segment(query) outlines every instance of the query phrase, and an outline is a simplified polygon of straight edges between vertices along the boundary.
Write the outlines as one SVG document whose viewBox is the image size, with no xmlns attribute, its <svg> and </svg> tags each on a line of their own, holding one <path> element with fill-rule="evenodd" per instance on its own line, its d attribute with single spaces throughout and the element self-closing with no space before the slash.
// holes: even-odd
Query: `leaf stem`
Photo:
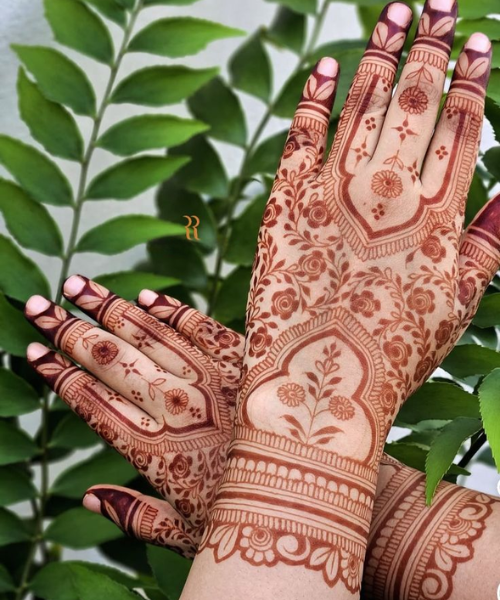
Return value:
<svg viewBox="0 0 500 600">
<path fill-rule="evenodd" d="M 461 468 L 466 468 L 474 457 L 480 450 L 487 441 L 487 437 L 483 429 L 474 442 L 472 442 L 469 448 L 461 459 L 458 464 Z"/>
</svg>

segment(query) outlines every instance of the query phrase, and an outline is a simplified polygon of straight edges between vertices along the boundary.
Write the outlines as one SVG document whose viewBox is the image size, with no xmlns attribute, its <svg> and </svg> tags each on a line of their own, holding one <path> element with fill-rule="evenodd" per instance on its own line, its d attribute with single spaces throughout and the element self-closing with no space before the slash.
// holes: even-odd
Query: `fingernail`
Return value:
<svg viewBox="0 0 500 600">
<path fill-rule="evenodd" d="M 317 72 L 325 76 L 335 77 L 338 71 L 338 63 L 333 58 L 329 57 L 323 57 L 319 62 L 317 66 Z"/>
<path fill-rule="evenodd" d="M 412 12 L 410 8 L 406 5 L 401 3 L 390 4 L 387 14 L 388 18 L 395 23 L 401 26 L 406 26 L 412 18 Z"/>
<path fill-rule="evenodd" d="M 451 10 L 455 3 L 455 0 L 429 0 L 429 5 L 432 9 L 442 11 L 451 11 Z"/>
<path fill-rule="evenodd" d="M 152 305 L 158 297 L 158 294 L 150 290 L 145 289 L 140 292 L 138 299 L 138 303 L 144 306 L 148 307 Z"/>
<path fill-rule="evenodd" d="M 35 361 L 49 352 L 49 348 L 48 348 L 37 342 L 29 344 L 27 348 L 27 357 L 29 361 Z"/>
<path fill-rule="evenodd" d="M 488 52 L 491 47 L 491 43 L 488 37 L 482 33 L 476 32 L 470 36 L 466 43 L 464 47 L 468 49 L 475 50 L 481 52 Z"/>
<path fill-rule="evenodd" d="M 34 316 L 41 313 L 47 309 L 51 305 L 50 301 L 43 297 L 39 295 L 35 295 L 30 297 L 25 306 L 25 312 L 30 315 Z"/>
<path fill-rule="evenodd" d="M 63 292 L 65 296 L 73 297 L 79 294 L 82 290 L 86 282 L 83 278 L 78 275 L 73 275 L 66 280 L 63 287 Z"/>
<path fill-rule="evenodd" d="M 82 503 L 85 508 L 92 512 L 96 513 L 101 514 L 101 503 L 99 499 L 95 495 L 91 493 L 87 493 L 84 497 Z"/>
</svg>

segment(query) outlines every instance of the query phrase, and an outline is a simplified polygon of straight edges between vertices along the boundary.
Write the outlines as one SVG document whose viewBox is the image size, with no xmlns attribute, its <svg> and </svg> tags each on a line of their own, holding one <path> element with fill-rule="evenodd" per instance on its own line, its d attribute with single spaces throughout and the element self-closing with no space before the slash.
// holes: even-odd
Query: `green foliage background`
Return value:
<svg viewBox="0 0 500 600">
<path fill-rule="evenodd" d="M 164 291 L 194 306 L 203 298 L 202 310 L 241 333 L 257 231 L 287 131 L 265 137 L 266 126 L 277 117 L 290 119 L 312 64 L 326 54 L 340 61 L 343 71 L 332 122 L 332 133 L 350 82 L 383 3 L 367 0 L 355 2 L 364 38 L 317 45 L 328 11 L 335 11 L 337 3 L 329 0 L 267 0 L 277 4 L 274 21 L 245 36 L 228 64 L 229 77 L 220 76 L 220 67 L 192 70 L 181 63 L 185 56 L 201 52 L 211 41 L 244 34 L 222 24 L 184 17 L 169 17 L 169 5 L 190 5 L 198 0 L 43 0 L 47 19 L 60 49 L 12 45 L 19 59 L 18 93 L 20 114 L 36 143 L 29 145 L 0 134 L 0 162 L 13 177 L 0 180 L 0 208 L 10 235 L 0 237 L 0 478 L 0 599 L 21 600 L 29 595 L 50 600 L 71 600 L 104 597 L 114 600 L 137 598 L 138 588 L 152 600 L 178 599 L 190 564 L 173 553 L 126 538 L 112 523 L 81 508 L 81 496 L 94 483 L 126 484 L 150 494 L 154 493 L 125 460 L 109 449 L 34 375 L 24 359 L 27 343 L 41 338 L 22 317 L 23 303 L 35 292 L 61 301 L 60 285 L 71 272 L 71 259 L 81 251 L 110 256 L 147 242 L 148 260 L 127 272 L 101 274 L 95 279 L 130 300 L 144 287 Z M 442 366 L 452 379 L 435 378 L 424 385 L 405 405 L 396 422 L 410 431 L 404 439 L 386 446 L 389 454 L 427 473 L 429 502 L 441 478 L 453 481 L 478 459 L 500 466 L 500 357 L 496 327 L 500 322 L 500 278 L 496 276 L 471 326 Z M 485 113 L 500 143 L 500 21 L 491 18 L 498 0 L 461 0 L 454 57 L 470 32 L 485 31 L 494 42 L 493 68 Z M 88 203 L 106 199 L 127 200 L 158 184 L 156 217 L 123 213 L 81 235 L 79 229 L 81 215 Z M 466 222 L 485 204 L 489 192 L 500 179 L 500 144 L 481 156 L 468 200 Z M 161 112 L 128 118 L 103 132 L 103 115 L 120 102 L 156 108 L 185 102 L 193 118 L 183 119 Z M 64 45 L 110 67 L 105 94 L 99 100 L 85 72 L 65 54 Z M 96 564 L 63 560 L 64 548 L 81 549 L 96 547 L 126 572 Z M 23 248 L 60 258 L 59 284 L 54 294 L 39 266 L 23 252 Z M 270 46 L 288 52 L 295 62 L 290 76 L 280 89 L 276 89 Z M 243 151 L 238 173 L 231 179 L 213 141 L 234 145 Z M 119 78 L 123 57 L 133 51 L 151 54 L 151 65 Z M 262 102 L 261 118 L 251 132 L 239 99 L 247 93 Z M 115 154 L 117 162 L 90 181 L 88 175 L 97 147 Z M 53 463 L 73 456 L 79 449 L 93 449 L 89 459 L 71 461 L 71 466 L 53 481 L 49 473 Z M 141 30 L 135 25 L 138 15 L 152 5 L 165 7 L 165 15 Z M 74 190 L 52 156 L 77 163 L 80 172 L 78 186 Z M 67 207 L 72 213 L 72 228 L 63 236 L 49 206 Z M 187 241 L 184 228 L 186 213 L 200 217 L 199 242 Z M 39 431 L 33 437 L 21 426 L 19 417 L 34 412 L 39 420 Z M 90 137 L 84 140 L 73 115 L 85 116 L 93 122 Z M 121 44 L 115 49 L 109 28 L 120 27 Z M 17 513 L 21 502 L 30 504 L 31 514 L 26 519 Z M 157 65 L 155 56 L 175 58 L 174 65 Z M 484 449 L 487 438 L 492 450 Z"/>
</svg>

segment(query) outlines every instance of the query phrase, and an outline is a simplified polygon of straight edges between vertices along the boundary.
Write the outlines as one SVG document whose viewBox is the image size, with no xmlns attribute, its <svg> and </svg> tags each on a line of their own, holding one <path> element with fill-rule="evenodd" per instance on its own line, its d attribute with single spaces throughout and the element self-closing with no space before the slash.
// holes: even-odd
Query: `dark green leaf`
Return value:
<svg viewBox="0 0 500 600">
<path fill-rule="evenodd" d="M 114 0 L 118 5 L 128 10 L 130 10 L 134 8 L 136 0 Z M 144 6 L 147 3 L 143 2 Z"/>
<path fill-rule="evenodd" d="M 35 78 L 44 96 L 50 100 L 70 107 L 75 113 L 90 116 L 95 115 L 96 103 L 94 91 L 86 75 L 80 67 L 59 52 L 51 48 L 13 45 L 13 49 L 25 66 Z"/>
<path fill-rule="evenodd" d="M 32 439 L 23 431 L 19 429 L 14 425 L 5 421 L 0 421 L 0 465 L 11 464 L 32 458 L 37 453 L 38 449 Z"/>
<path fill-rule="evenodd" d="M 126 160 L 113 166 L 96 176 L 90 184 L 86 193 L 87 199 L 129 199 L 168 179 L 190 160 L 185 156 L 166 157 L 154 156 L 143 156 Z"/>
<path fill-rule="evenodd" d="M 0 564 L 0 593 L 15 591 L 16 588 L 11 576 L 5 566 Z"/>
<path fill-rule="evenodd" d="M 95 252 L 109 255 L 123 252 L 138 245 L 158 238 L 174 236 L 185 235 L 185 229 L 182 225 L 168 222 L 149 215 L 125 215 L 110 220 L 90 230 L 83 235 L 76 248 L 76 252 Z"/>
<path fill-rule="evenodd" d="M 3 546 L 23 541 L 30 539 L 30 535 L 23 521 L 15 514 L 5 509 L 0 508 L 0 546 Z"/>
<path fill-rule="evenodd" d="M 488 170 L 495 178 L 495 179 L 500 180 L 500 146 L 495 146 L 487 151 L 482 158 L 484 164 Z"/>
<path fill-rule="evenodd" d="M 240 318 L 245 315 L 246 306 L 250 285 L 251 271 L 251 267 L 239 267 L 231 272 L 223 282 L 218 294 L 216 308 L 215 306 L 214 318 L 222 323 L 226 323 L 234 319 Z"/>
<path fill-rule="evenodd" d="M 13 307 L 7 300 L 4 295 L 0 293 L 0 348 L 15 356 L 25 356 L 28 344 L 35 341 L 47 343 L 46 341 L 27 321 L 21 311 Z"/>
<path fill-rule="evenodd" d="M 287 130 L 274 135 L 261 143 L 251 156 L 246 167 L 246 175 L 249 176 L 258 173 L 267 173 L 274 174 L 277 170 L 282 153 L 284 148 L 288 133 Z"/>
<path fill-rule="evenodd" d="M 131 271 L 100 275 L 92 279 L 109 289 L 119 296 L 127 300 L 132 300 L 137 298 L 142 289 L 149 289 L 159 291 L 178 284 L 179 280 L 171 277 L 167 277 L 150 273 Z"/>
<path fill-rule="evenodd" d="M 8 238 L 0 234 L 0 290 L 9 297 L 17 299 L 21 301 L 26 301 L 31 295 L 38 294 L 46 296 L 50 296 L 50 288 L 47 280 L 38 267 L 33 261 L 21 253 L 17 246 Z"/>
<path fill-rule="evenodd" d="M 154 546 L 148 545 L 147 550 L 148 560 L 159 587 L 166 595 L 169 600 L 179 600 L 193 561 L 188 560 L 169 550 Z"/>
<path fill-rule="evenodd" d="M 270 60 L 262 42 L 260 35 L 256 34 L 240 47 L 232 57 L 229 64 L 229 69 L 233 86 L 266 102 L 270 99 L 272 84 L 272 73 Z"/>
<path fill-rule="evenodd" d="M 485 187 L 480 177 L 476 171 L 473 177 L 467 198 L 464 227 L 467 227 L 479 211 L 488 200 L 488 195 Z"/>
<path fill-rule="evenodd" d="M 426 503 L 430 504 L 439 483 L 447 472 L 452 464 L 457 454 L 464 442 L 481 429 L 481 421 L 478 419 L 464 418 L 457 418 L 444 427 L 432 444 L 426 460 Z"/>
<path fill-rule="evenodd" d="M 316 48 L 309 56 L 308 64 L 311 66 L 324 57 L 328 56 L 336 58 L 344 54 L 348 54 L 352 51 L 362 52 L 366 47 L 366 40 L 362 39 L 341 39 L 343 40 L 338 40 L 324 44 Z M 346 84 L 350 85 L 351 81 L 346 82 Z M 343 66 L 342 69 L 342 73 L 341 77 L 343 78 Z"/>
<path fill-rule="evenodd" d="M 126 13 L 123 6 L 122 6 L 115 0 L 80 0 L 91 5 L 104 16 L 122 27 L 127 23 Z"/>
<path fill-rule="evenodd" d="M 482 298 L 475 316 L 474 317 L 473 322 L 476 326 L 483 327 L 500 326 L 500 293 L 494 293 L 485 296 Z"/>
<path fill-rule="evenodd" d="M 0 366 L 0 417 L 14 417 L 32 412 L 40 407 L 40 403 L 36 391 L 23 379 L 10 370 Z"/>
<path fill-rule="evenodd" d="M 206 124 L 196 120 L 184 119 L 169 115 L 141 115 L 143 116 L 132 117 L 121 122 L 108 129 L 98 141 L 97 145 L 121 156 L 129 156 L 147 150 L 162 148 L 167 148 L 181 144 L 185 142 L 195 135 L 205 131 L 209 128 Z"/>
<path fill-rule="evenodd" d="M 148 249 L 155 272 L 161 275 L 177 278 L 187 287 L 196 290 L 205 291 L 207 284 L 207 275 L 205 265 L 197 246 L 196 242 L 175 238 L 168 238 L 148 243 Z"/>
<path fill-rule="evenodd" d="M 262 195 L 254 199 L 245 209 L 238 218 L 233 221 L 227 249 L 225 255 L 225 260 L 231 263 L 246 266 L 251 266 L 253 262 L 257 246 L 257 238 L 260 225 L 267 201 L 267 195 Z"/>
<path fill-rule="evenodd" d="M 148 579 L 145 577 L 138 578 L 136 577 L 132 577 L 125 573 L 117 569 L 104 564 L 93 563 L 82 561 L 71 561 L 73 565 L 80 565 L 94 572 L 103 574 L 129 589 L 133 589 L 142 587 L 141 582 Z"/>
<path fill-rule="evenodd" d="M 176 184 L 193 192 L 202 193 L 215 197 L 224 197 L 228 195 L 229 185 L 224 167 L 218 154 L 212 145 L 202 136 L 196 136 L 186 143 L 169 151 L 170 155 L 190 156 L 191 162 L 177 173 L 174 179 Z"/>
<path fill-rule="evenodd" d="M 190 98 L 188 102 L 189 108 L 193 115 L 210 126 L 209 136 L 220 140 L 240 146 L 245 146 L 247 137 L 247 130 L 245 118 L 238 96 L 231 90 L 221 78 L 217 77 L 213 79 Z"/>
<path fill-rule="evenodd" d="M 427 453 L 425 449 L 418 445 L 398 442 L 394 442 L 385 444 L 385 452 L 397 460 L 410 467 L 420 471 L 425 472 L 425 464 Z"/>
<path fill-rule="evenodd" d="M 496 19 L 480 18 L 482 19 L 470 20 L 461 19 L 457 24 L 456 29 L 456 35 L 469 36 L 476 32 L 481 32 L 488 36 L 492 40 L 500 40 L 500 21 Z"/>
<path fill-rule="evenodd" d="M 159 106 L 178 103 L 191 95 L 219 73 L 217 68 L 201 69 L 196 70 L 181 66 L 155 66 L 136 71 L 122 81 L 117 87 L 112 96 L 112 103 L 130 103 L 148 106 Z"/>
<path fill-rule="evenodd" d="M 243 35 L 243 31 L 225 26 L 221 24 L 206 20 L 188 17 L 175 17 L 164 19 L 156 20 L 142 30 L 130 41 L 129 51 L 145 52 L 173 58 L 195 54 L 203 49 L 210 43 L 216 40 Z"/>
<path fill-rule="evenodd" d="M 51 522 L 44 535 L 47 540 L 60 544 L 73 549 L 81 549 L 94 547 L 106 541 L 123 537 L 123 532 L 112 522 L 100 515 L 89 511 L 82 507 L 78 507 L 64 512 Z"/>
<path fill-rule="evenodd" d="M 495 369 L 490 374 L 485 377 L 480 386 L 478 391 L 479 395 L 480 407 L 483 424 L 497 469 L 500 473 L 500 399 L 499 395 L 500 385 L 500 369 Z"/>
<path fill-rule="evenodd" d="M 485 115 L 492 127 L 494 132 L 496 141 L 500 143 L 500 105 L 488 96 L 487 96 L 485 100 Z"/>
<path fill-rule="evenodd" d="M 457 345 L 448 356 L 444 360 L 441 367 L 451 375 L 462 379 L 470 376 L 487 374 L 494 369 L 500 367 L 500 353 L 490 349 L 473 344 Z"/>
<path fill-rule="evenodd" d="M 491 14 L 498 13 L 498 0 L 482 0 L 479 2 L 476 0 L 460 0 L 460 17 L 464 19 L 476 19 L 487 16 Z"/>
<path fill-rule="evenodd" d="M 317 12 L 317 0 L 266 0 L 267 2 L 278 3 L 300 13 L 313 14 Z"/>
<path fill-rule="evenodd" d="M 191 5 L 200 0 L 144 0 L 143 3 L 144 7 L 159 5 Z"/>
<path fill-rule="evenodd" d="M 45 14 L 57 41 L 100 62 L 111 65 L 113 61 L 114 53 L 112 40 L 108 30 L 101 19 L 80 2 L 73 0 L 44 0 Z"/>
<path fill-rule="evenodd" d="M 100 439 L 93 429 L 92 429 L 73 412 L 68 412 L 57 425 L 55 430 L 52 435 L 49 442 L 49 446 L 61 448 L 88 448 L 97 444 Z"/>
<path fill-rule="evenodd" d="M 136 471 L 126 460 L 113 450 L 105 450 L 96 454 L 84 461 L 70 467 L 60 475 L 57 478 L 52 487 L 52 493 L 69 498 L 81 499 L 86 490 L 93 485 L 104 482 L 114 485 L 124 485 L 136 476 Z"/>
<path fill-rule="evenodd" d="M 488 86 L 488 96 L 492 99 L 498 104 L 500 104 L 500 68 L 495 68 L 491 70 Z"/>
<path fill-rule="evenodd" d="M 300 54 L 304 45 L 306 30 L 306 19 L 304 15 L 283 6 L 279 9 L 271 26 L 266 33 L 267 38 L 272 42 L 279 46 L 290 49 L 297 54 Z"/>
<path fill-rule="evenodd" d="M 12 182 L 0 178 L 0 211 L 3 215 L 7 228 L 11 234 L 21 246 L 38 251 L 51 256 L 61 256 L 63 251 L 63 241 L 59 228 L 45 207 L 31 198 L 17 185 Z M 32 226 L 36 222 L 36 227 Z"/>
<path fill-rule="evenodd" d="M 36 497 L 37 491 L 32 481 L 27 473 L 19 468 L 15 467 L 0 467 L 0 506 L 6 506 L 23 501 L 32 499 Z"/>
</svg>

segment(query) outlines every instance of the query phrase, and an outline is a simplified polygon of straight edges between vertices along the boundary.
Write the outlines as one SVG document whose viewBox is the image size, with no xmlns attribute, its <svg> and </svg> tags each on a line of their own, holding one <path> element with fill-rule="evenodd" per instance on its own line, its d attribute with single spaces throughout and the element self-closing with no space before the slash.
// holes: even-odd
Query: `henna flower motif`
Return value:
<svg viewBox="0 0 500 600">
<path fill-rule="evenodd" d="M 271 563 L 275 560 L 275 553 L 273 549 L 274 543 L 273 536 L 267 528 L 246 526 L 242 531 L 242 538 L 240 542 L 240 546 L 245 549 L 244 554 L 246 558 L 255 564 L 260 564 L 264 562 Z"/>
<path fill-rule="evenodd" d="M 267 349 L 272 342 L 272 336 L 268 332 L 265 326 L 261 326 L 251 334 L 249 344 L 249 352 L 250 356 L 259 357 L 264 355 Z"/>
<path fill-rule="evenodd" d="M 293 288 L 287 288 L 286 290 L 274 293 L 272 297 L 272 306 L 271 310 L 273 315 L 279 316 L 284 320 L 289 319 L 299 306 L 299 301 L 296 292 Z"/>
<path fill-rule="evenodd" d="M 97 342 L 93 347 L 91 352 L 93 357 L 98 364 L 102 365 L 106 365 L 110 363 L 115 359 L 118 354 L 118 348 L 116 344 L 106 340 L 102 340 L 104 341 Z"/>
<path fill-rule="evenodd" d="M 473 297 L 475 293 L 475 287 L 476 289 L 475 280 L 473 277 L 467 277 L 459 282 L 459 288 L 458 299 L 461 304 L 465 306 L 469 304 Z"/>
<path fill-rule="evenodd" d="M 401 179 L 394 171 L 386 170 L 376 172 L 372 178 L 371 188 L 374 193 L 387 198 L 396 198 L 401 195 L 403 188 Z"/>
<path fill-rule="evenodd" d="M 353 403 L 347 398 L 342 396 L 335 396 L 329 400 L 329 409 L 333 416 L 338 419 L 344 421 L 350 420 L 354 417 L 355 411 Z"/>
<path fill-rule="evenodd" d="M 435 354 L 434 351 L 431 355 L 427 355 L 418 362 L 416 367 L 413 379 L 417 383 L 424 380 L 431 374 L 435 367 Z"/>
<path fill-rule="evenodd" d="M 426 290 L 421 287 L 416 287 L 408 297 L 408 309 L 417 311 L 417 314 L 422 315 L 433 312 L 435 308 L 435 293 L 431 290 Z"/>
<path fill-rule="evenodd" d="M 98 425 L 97 431 L 98 435 L 105 441 L 109 444 L 113 443 L 118 437 L 117 431 L 115 431 L 106 424 Z"/>
<path fill-rule="evenodd" d="M 297 136 L 292 133 L 288 138 L 286 142 L 285 147 L 283 151 L 283 158 L 286 159 L 290 158 L 294 153 L 300 149 L 300 145 L 298 141 Z"/>
<path fill-rule="evenodd" d="M 383 384 L 381 394 L 381 399 L 387 414 L 389 414 L 394 408 L 397 402 L 398 398 L 397 394 L 392 385 L 387 382 Z"/>
<path fill-rule="evenodd" d="M 179 499 L 175 501 L 175 507 L 180 513 L 186 517 L 190 517 L 193 513 L 195 509 L 192 503 L 186 498 L 182 498 L 184 499 Z"/>
<path fill-rule="evenodd" d="M 306 255 L 301 257 L 299 261 L 299 267 L 304 275 L 308 276 L 310 281 L 315 281 L 319 279 L 321 275 L 326 269 L 326 263 L 321 252 L 316 250 L 311 253 L 313 254 Z"/>
<path fill-rule="evenodd" d="M 406 343 L 401 335 L 395 335 L 391 341 L 386 341 L 383 345 L 383 350 L 388 357 L 392 365 L 396 368 L 406 366 L 408 363 L 408 358 L 412 353 L 412 349 L 410 345 Z"/>
<path fill-rule="evenodd" d="M 412 86 L 404 90 L 401 94 L 398 101 L 400 107 L 404 112 L 412 114 L 422 114 L 428 108 L 428 99 L 427 95 L 423 90 L 416 86 Z"/>
<path fill-rule="evenodd" d="M 363 290 L 360 294 L 354 293 L 351 298 L 350 305 L 351 310 L 356 313 L 361 313 L 365 317 L 369 318 L 373 316 L 376 311 L 380 310 L 381 304 L 379 300 L 375 298 L 372 292 L 368 290 Z"/>
<path fill-rule="evenodd" d="M 216 343 L 218 347 L 226 348 L 235 347 L 239 345 L 240 341 L 239 335 L 234 332 L 222 328 L 218 330 L 214 337 Z"/>
<path fill-rule="evenodd" d="M 164 393 L 165 407 L 170 414 L 177 415 L 185 411 L 189 400 L 187 393 L 181 389 L 176 388 L 168 391 Z"/>
<path fill-rule="evenodd" d="M 152 461 L 152 456 L 149 454 L 135 448 L 131 449 L 131 460 L 133 464 L 138 470 L 147 471 Z"/>
<path fill-rule="evenodd" d="M 282 213 L 282 207 L 277 202 L 276 197 L 272 197 L 268 202 L 265 209 L 262 220 L 262 224 L 269 228 L 276 225 L 278 216 Z"/>
<path fill-rule="evenodd" d="M 321 200 L 316 200 L 307 205 L 303 211 L 303 215 L 307 220 L 309 227 L 313 228 L 317 228 L 331 224 L 332 218 L 325 202 Z"/>
<path fill-rule="evenodd" d="M 431 259 L 433 263 L 438 263 L 445 257 L 446 253 L 446 249 L 442 245 L 439 239 L 436 235 L 430 235 L 424 242 L 421 249 L 423 254 Z"/>
<path fill-rule="evenodd" d="M 300 385 L 295 383 L 290 383 L 288 384 L 284 384 L 279 387 L 277 393 L 279 398 L 282 403 L 290 407 L 296 407 L 300 405 L 300 403 L 304 402 L 306 396 L 304 388 Z"/>
<path fill-rule="evenodd" d="M 191 467 L 193 463 L 193 458 L 190 456 L 186 456 L 182 454 L 177 454 L 169 465 L 168 470 L 172 476 L 176 480 L 183 479 L 190 475 L 191 471 Z"/>
<path fill-rule="evenodd" d="M 355 592 L 359 589 L 361 581 L 362 563 L 358 557 L 344 550 L 341 550 L 341 563 L 342 579 L 345 583 L 347 588 L 351 591 Z"/>
<path fill-rule="evenodd" d="M 437 344 L 437 349 L 439 349 L 445 345 L 449 340 L 454 330 L 454 327 L 451 321 L 446 320 L 442 320 L 439 324 L 437 331 L 435 333 L 435 337 Z"/>
</svg>

